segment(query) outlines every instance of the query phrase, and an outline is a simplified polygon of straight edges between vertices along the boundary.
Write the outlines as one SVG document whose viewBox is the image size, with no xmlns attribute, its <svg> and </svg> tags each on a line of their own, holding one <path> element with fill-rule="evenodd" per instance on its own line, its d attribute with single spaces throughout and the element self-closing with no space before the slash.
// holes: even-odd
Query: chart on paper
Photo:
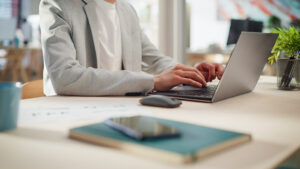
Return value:
<svg viewBox="0 0 300 169">
<path fill-rule="evenodd" d="M 99 118 L 106 118 L 120 116 L 146 115 L 149 115 L 149 113 L 137 105 L 133 103 L 129 102 L 105 102 L 101 103 L 88 103 L 80 104 L 76 103 L 72 104 L 68 103 L 67 105 L 61 104 L 40 104 L 36 105 L 30 104 L 21 104 L 20 109 L 19 120 L 19 124 L 24 124 L 40 122 L 59 121 L 66 121 L 87 120 L 91 120 Z"/>
</svg>

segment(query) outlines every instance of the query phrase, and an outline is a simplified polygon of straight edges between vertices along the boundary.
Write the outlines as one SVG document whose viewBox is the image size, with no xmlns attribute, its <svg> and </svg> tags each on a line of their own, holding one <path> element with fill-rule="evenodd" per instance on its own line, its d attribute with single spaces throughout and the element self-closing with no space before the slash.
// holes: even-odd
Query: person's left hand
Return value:
<svg viewBox="0 0 300 169">
<path fill-rule="evenodd" d="M 211 82 L 213 80 L 217 77 L 220 80 L 224 72 L 225 68 L 221 64 L 206 62 L 208 61 L 205 61 L 203 62 L 196 67 L 204 76 L 207 82 Z"/>
</svg>

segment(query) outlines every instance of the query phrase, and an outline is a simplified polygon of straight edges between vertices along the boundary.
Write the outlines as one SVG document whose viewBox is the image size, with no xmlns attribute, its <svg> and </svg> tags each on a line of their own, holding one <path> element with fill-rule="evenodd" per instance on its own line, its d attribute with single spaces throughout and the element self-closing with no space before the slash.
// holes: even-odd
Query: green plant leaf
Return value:
<svg viewBox="0 0 300 169">
<path fill-rule="evenodd" d="M 294 54 L 297 54 L 298 51 L 300 51 L 300 30 L 292 26 L 288 27 L 290 28 L 277 28 L 272 30 L 271 33 L 278 33 L 279 35 L 277 40 L 272 50 L 272 54 L 268 59 L 269 63 L 273 64 L 279 57 L 281 52 L 285 52 L 286 56 L 289 57 Z"/>
</svg>

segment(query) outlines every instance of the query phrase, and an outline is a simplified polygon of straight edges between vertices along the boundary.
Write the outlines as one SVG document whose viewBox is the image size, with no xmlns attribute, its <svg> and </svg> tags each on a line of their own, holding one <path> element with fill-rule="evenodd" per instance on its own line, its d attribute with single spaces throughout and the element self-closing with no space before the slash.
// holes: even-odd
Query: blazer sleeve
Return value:
<svg viewBox="0 0 300 169">
<path fill-rule="evenodd" d="M 90 96 L 113 95 L 124 95 L 127 93 L 133 93 L 138 92 L 145 93 L 153 89 L 154 85 L 153 75 L 142 72 L 120 71 L 114 72 L 95 68 L 82 66 L 76 59 L 76 50 L 72 41 L 72 28 L 68 22 L 68 18 L 64 16 L 62 3 L 64 1 L 56 0 L 42 0 L 40 4 L 40 9 L 42 45 L 45 66 L 51 80 L 55 92 L 60 95 L 75 95 Z"/>
<path fill-rule="evenodd" d="M 151 42 L 145 34 L 141 31 L 142 45 L 142 59 L 145 64 L 146 62 L 146 64 L 143 68 L 146 72 L 154 74 L 158 74 L 173 67 L 177 64 L 171 57 L 163 55 Z"/>
</svg>

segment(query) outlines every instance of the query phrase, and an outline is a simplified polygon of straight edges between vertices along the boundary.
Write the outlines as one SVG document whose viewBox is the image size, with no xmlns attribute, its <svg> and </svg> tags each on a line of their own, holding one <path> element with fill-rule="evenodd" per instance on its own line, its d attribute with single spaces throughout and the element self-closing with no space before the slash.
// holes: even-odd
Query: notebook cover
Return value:
<svg viewBox="0 0 300 169">
<path fill-rule="evenodd" d="M 155 118 L 151 118 L 163 124 L 173 127 L 181 132 L 181 136 L 176 138 L 158 139 L 138 141 L 127 136 L 111 128 L 105 124 L 103 122 L 76 128 L 70 129 L 70 137 L 77 139 L 103 145 L 134 152 L 162 160 L 179 163 L 187 163 L 193 161 L 198 158 L 204 157 L 210 154 L 223 149 L 251 140 L 250 135 L 231 131 L 224 130 L 202 126 L 179 122 Z"/>
</svg>

